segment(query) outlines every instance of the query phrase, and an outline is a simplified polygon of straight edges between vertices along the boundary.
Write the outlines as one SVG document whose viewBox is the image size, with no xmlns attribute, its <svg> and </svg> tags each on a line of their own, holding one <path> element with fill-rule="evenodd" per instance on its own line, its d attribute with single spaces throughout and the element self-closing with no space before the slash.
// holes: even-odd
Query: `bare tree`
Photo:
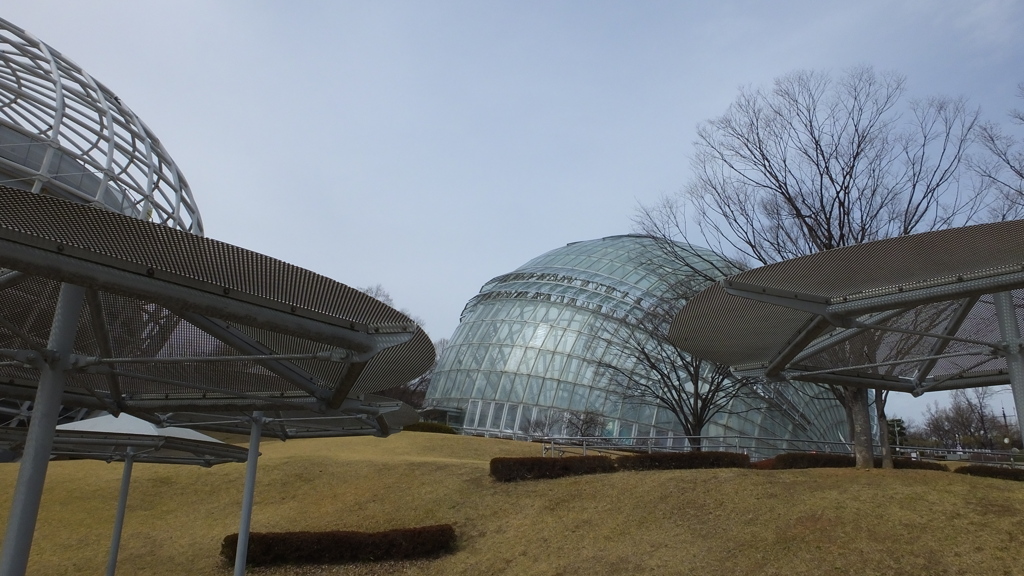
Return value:
<svg viewBox="0 0 1024 576">
<path fill-rule="evenodd" d="M 670 322 L 681 305 L 682 298 L 663 297 L 647 304 L 636 317 L 627 323 L 616 323 L 617 329 L 607 336 L 610 353 L 606 359 L 598 363 L 598 369 L 608 376 L 623 400 L 657 405 L 670 411 L 679 423 L 687 437 L 692 450 L 701 451 L 703 431 L 715 416 L 726 410 L 731 402 L 744 391 L 751 379 L 734 377 L 727 366 L 696 358 L 675 347 L 667 338 Z M 687 295 L 694 293 L 694 288 L 686 290 Z"/>
<path fill-rule="evenodd" d="M 565 413 L 564 431 L 566 436 L 577 437 L 594 437 L 601 436 L 605 426 L 605 419 L 601 413 L 589 410 L 583 411 L 576 411 L 572 410 Z"/>
<path fill-rule="evenodd" d="M 1001 442 L 1003 437 L 1009 437 L 1009 431 L 1005 429 L 990 404 L 994 392 L 991 387 L 973 388 L 970 392 L 959 390 L 952 392 L 950 405 L 941 407 L 934 403 L 927 408 L 924 429 L 927 436 L 941 446 L 951 448 L 995 449 L 997 442 Z"/>
<path fill-rule="evenodd" d="M 528 435 L 538 437 L 549 437 L 553 435 L 556 427 L 557 422 L 551 417 L 549 409 L 538 409 L 536 413 L 531 417 L 527 417 L 523 425 L 525 433 Z"/>
<path fill-rule="evenodd" d="M 972 142 L 979 115 L 961 99 L 934 97 L 900 104 L 905 92 L 905 77 L 894 73 L 877 73 L 870 67 L 856 67 L 837 76 L 817 71 L 800 71 L 778 78 L 770 89 L 743 88 L 724 114 L 699 126 L 692 165 L 694 176 L 679 199 L 639 210 L 639 229 L 649 232 L 661 228 L 668 238 L 699 238 L 737 264 L 763 265 L 842 246 L 969 223 L 992 206 L 989 196 L 970 189 L 962 175 L 966 151 Z M 849 405 L 858 467 L 873 467 L 871 424 L 867 390 L 841 386 L 838 397 Z M 686 221 L 677 209 L 691 207 L 696 230 L 673 224 Z M 661 213 L 660 227 L 647 216 Z"/>
<path fill-rule="evenodd" d="M 993 219 L 1003 219 L 1020 218 L 1024 213 L 1024 136 L 1015 136 L 1007 132 L 1003 126 L 990 122 L 980 125 L 978 138 L 988 155 L 973 161 L 973 167 L 980 177 L 998 193 L 1001 201 L 992 212 Z M 1012 124 L 1024 127 L 1024 110 L 1013 109 L 1008 114 Z M 1024 82 L 1018 86 L 1018 96 L 1024 100 Z"/>
</svg>

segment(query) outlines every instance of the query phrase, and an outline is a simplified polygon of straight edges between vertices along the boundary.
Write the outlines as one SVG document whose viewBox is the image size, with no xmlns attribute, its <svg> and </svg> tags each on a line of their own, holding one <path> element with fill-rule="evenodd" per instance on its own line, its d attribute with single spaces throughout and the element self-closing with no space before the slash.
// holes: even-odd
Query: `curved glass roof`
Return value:
<svg viewBox="0 0 1024 576">
<path fill-rule="evenodd" d="M 617 357 L 613 340 L 654 301 L 678 295 L 680 286 L 689 289 L 707 284 L 707 280 L 679 263 L 680 254 L 708 276 L 722 276 L 736 270 L 726 260 L 706 249 L 673 243 L 668 246 L 648 237 L 627 235 L 573 243 L 538 256 L 515 270 L 488 281 L 464 309 L 460 324 L 440 359 L 425 401 L 428 407 L 463 414 L 460 425 L 469 432 L 491 434 L 558 435 L 567 412 L 598 411 L 605 419 L 602 435 L 628 438 L 661 435 L 665 442 L 685 442 L 673 414 L 661 408 L 620 398 L 598 365 Z M 843 412 L 834 402 L 822 402 L 794 390 L 764 386 L 751 390 L 751 397 L 738 399 L 732 415 L 721 417 L 710 433 L 732 433 L 778 437 L 841 440 Z"/>
</svg>

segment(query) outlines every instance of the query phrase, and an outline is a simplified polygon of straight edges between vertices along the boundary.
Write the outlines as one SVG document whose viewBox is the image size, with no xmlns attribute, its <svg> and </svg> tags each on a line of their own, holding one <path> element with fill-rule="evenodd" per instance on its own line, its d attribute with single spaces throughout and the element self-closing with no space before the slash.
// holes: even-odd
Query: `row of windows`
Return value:
<svg viewBox="0 0 1024 576">
<path fill-rule="evenodd" d="M 488 399 L 544 405 L 576 410 L 606 411 L 609 407 L 609 393 L 603 390 L 567 381 L 495 371 L 465 370 L 447 372 L 436 377 L 436 382 L 431 383 L 433 398 L 446 396 L 477 399 Z"/>
<path fill-rule="evenodd" d="M 472 433 L 511 433 L 538 436 L 561 436 L 573 432 L 566 423 L 570 412 L 564 409 L 499 401 L 469 400 L 461 419 L 451 422 Z M 723 414 L 705 430 L 704 436 L 741 436 L 766 439 L 785 439 L 780 443 L 768 443 L 783 449 L 791 442 L 801 442 L 805 447 L 807 441 L 841 441 L 842 437 L 828 438 L 818 434 L 812 436 L 795 433 L 786 423 L 770 410 L 761 410 L 744 414 Z M 625 411 L 617 417 L 607 417 L 597 435 L 612 438 L 666 438 L 662 445 L 685 445 L 684 435 L 674 419 L 664 417 L 665 410 L 648 407 L 644 410 L 637 410 Z M 679 443 L 674 443 L 671 439 L 678 439 Z"/>
</svg>

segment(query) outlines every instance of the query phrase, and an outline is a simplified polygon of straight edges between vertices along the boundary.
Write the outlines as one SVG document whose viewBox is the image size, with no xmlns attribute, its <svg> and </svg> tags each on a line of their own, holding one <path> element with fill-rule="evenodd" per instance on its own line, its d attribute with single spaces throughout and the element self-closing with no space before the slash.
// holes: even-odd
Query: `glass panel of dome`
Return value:
<svg viewBox="0 0 1024 576">
<path fill-rule="evenodd" d="M 579 331 L 583 329 L 591 317 L 590 313 L 580 310 L 576 310 L 573 316 L 570 317 L 568 321 L 563 324 L 568 328 Z"/>
<path fill-rule="evenodd" d="M 529 347 L 539 348 L 541 347 L 550 329 L 549 324 L 538 324 L 536 327 L 534 332 L 529 341 Z"/>
<path fill-rule="evenodd" d="M 486 383 L 483 392 L 482 397 L 487 398 L 496 398 L 497 389 L 500 383 L 500 372 L 484 372 L 485 376 L 484 377 Z"/>
<path fill-rule="evenodd" d="M 522 403 L 526 387 L 527 378 L 507 373 L 503 373 L 501 387 L 503 388 L 507 379 L 508 385 L 507 397 L 509 401 L 518 402 Z"/>
<path fill-rule="evenodd" d="M 562 376 L 563 371 L 566 361 L 566 355 L 552 353 L 549 357 L 550 358 L 546 372 L 547 375 L 554 378 L 558 378 Z"/>
<path fill-rule="evenodd" d="M 558 342 L 566 329 L 552 325 L 548 330 L 548 334 L 542 346 L 546 350 L 556 350 Z"/>
<path fill-rule="evenodd" d="M 558 386 L 557 381 L 545 379 L 543 379 L 537 404 L 544 406 L 549 406 L 553 404 L 555 392 Z M 531 377 L 531 385 L 532 385 L 534 377 Z"/>
<path fill-rule="evenodd" d="M 506 362 L 504 370 L 510 372 L 516 372 L 518 369 L 526 349 L 521 346 L 513 346 L 510 351 L 508 360 Z"/>
<path fill-rule="evenodd" d="M 573 410 L 584 411 L 589 409 L 588 400 L 590 389 L 586 386 L 577 385 L 573 390 L 572 396 L 569 407 Z"/>
<path fill-rule="evenodd" d="M 500 375 L 500 379 L 495 398 L 512 401 L 517 401 L 521 400 L 517 398 L 510 398 L 510 394 L 512 389 L 512 375 L 505 373 L 495 373 Z"/>
<path fill-rule="evenodd" d="M 538 353 L 537 349 L 531 348 L 525 348 L 522 356 L 522 360 L 519 365 L 517 371 L 528 374 L 533 373 L 532 369 L 534 364 L 536 361 Z"/>
<path fill-rule="evenodd" d="M 534 374 L 540 376 L 549 376 L 547 373 L 547 366 L 550 360 L 550 354 L 545 351 L 541 351 L 537 356 L 532 372 Z"/>
<path fill-rule="evenodd" d="M 477 422 L 476 426 L 479 428 L 486 428 L 489 421 L 491 412 L 492 402 L 488 401 L 481 401 L 480 406 L 480 413 Z"/>
<path fill-rule="evenodd" d="M 505 415 L 503 424 L 501 428 L 503 431 L 512 432 L 516 430 L 516 421 L 519 414 L 519 406 L 514 404 L 508 404 Z"/>
<path fill-rule="evenodd" d="M 568 356 L 563 369 L 562 378 L 566 380 L 577 381 L 582 381 L 579 377 L 583 366 L 583 360 L 576 356 Z"/>
<path fill-rule="evenodd" d="M 466 426 L 472 428 L 476 427 L 478 417 L 480 409 L 480 400 L 470 400 L 466 412 Z"/>
<path fill-rule="evenodd" d="M 537 324 L 530 322 L 517 322 L 516 326 L 519 331 L 516 343 L 524 346 L 530 343 L 537 328 Z"/>
<path fill-rule="evenodd" d="M 464 371 L 458 371 L 454 373 L 457 375 L 454 379 L 453 388 L 457 395 L 464 398 L 468 398 L 472 396 L 473 388 L 475 384 L 475 379 L 468 377 Z"/>
<path fill-rule="evenodd" d="M 506 404 L 502 402 L 495 402 L 492 406 L 491 415 L 486 428 L 492 430 L 496 430 L 500 428 L 502 423 Z"/>
<path fill-rule="evenodd" d="M 484 393 L 486 386 L 486 374 L 482 372 L 477 371 L 469 373 L 474 375 L 467 379 L 473 382 L 473 387 L 471 395 L 472 397 L 481 398 L 485 397 Z"/>
<path fill-rule="evenodd" d="M 533 404 L 537 404 L 541 403 L 540 400 L 542 385 L 542 379 L 537 377 L 529 377 L 527 381 L 526 390 L 523 400 L 524 403 Z M 521 382 L 522 375 L 516 375 L 516 383 L 518 386 Z"/>
<path fill-rule="evenodd" d="M 494 322 L 496 329 L 494 341 L 500 343 L 513 343 L 515 336 L 510 334 L 511 328 L 511 324 L 504 322 Z"/>
<path fill-rule="evenodd" d="M 572 397 L 572 390 L 573 386 L 569 383 L 565 382 L 560 382 L 554 397 L 553 405 L 559 408 L 568 408 Z"/>
<path fill-rule="evenodd" d="M 522 320 L 527 320 L 532 318 L 534 312 L 537 307 L 537 303 L 530 302 L 516 301 L 518 305 L 517 308 L 518 318 Z"/>
<path fill-rule="evenodd" d="M 557 343 L 553 350 L 563 353 L 569 353 L 574 345 L 579 333 L 573 330 L 563 330 L 563 333 Z"/>
</svg>

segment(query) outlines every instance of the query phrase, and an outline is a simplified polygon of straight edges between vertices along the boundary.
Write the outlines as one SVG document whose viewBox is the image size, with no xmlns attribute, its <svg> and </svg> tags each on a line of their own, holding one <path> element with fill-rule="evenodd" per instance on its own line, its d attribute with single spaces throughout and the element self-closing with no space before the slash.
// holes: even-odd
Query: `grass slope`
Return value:
<svg viewBox="0 0 1024 576">
<path fill-rule="evenodd" d="M 280 567 L 250 572 L 262 575 L 347 574 L 481 575 L 488 574 L 613 575 L 630 574 L 1018 574 L 1024 572 L 1018 555 L 1024 536 L 1024 484 L 938 472 L 837 469 L 777 471 L 721 470 L 632 472 L 510 484 L 495 483 L 486 475 L 490 457 L 540 454 L 540 446 L 500 440 L 404 432 L 386 439 L 362 438 L 264 442 L 252 529 L 259 531 L 316 530 L 374 530 L 442 523 L 454 523 L 461 537 L 458 553 L 435 560 L 332 567 Z M 237 530 L 244 465 L 223 465 L 211 469 L 139 464 L 135 468 L 119 562 L 120 574 L 227 576 L 231 569 L 218 558 L 220 538 Z M 30 565 L 29 574 L 102 573 L 112 525 L 121 465 L 83 461 L 51 463 Z M 0 523 L 5 523 L 17 466 L 0 464 Z"/>
</svg>

